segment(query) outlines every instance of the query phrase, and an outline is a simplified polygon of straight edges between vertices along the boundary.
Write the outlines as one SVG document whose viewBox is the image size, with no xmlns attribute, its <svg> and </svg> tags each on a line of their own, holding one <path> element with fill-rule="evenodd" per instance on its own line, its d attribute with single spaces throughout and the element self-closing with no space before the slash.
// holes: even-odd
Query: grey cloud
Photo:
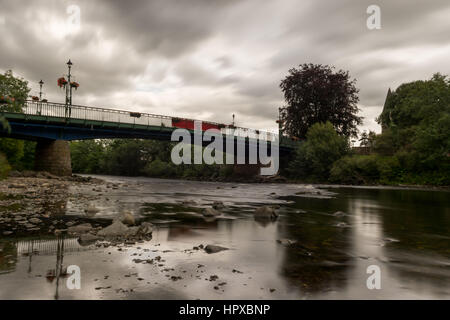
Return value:
<svg viewBox="0 0 450 320">
<path fill-rule="evenodd" d="M 229 122 L 232 113 L 236 113 L 241 126 L 272 126 L 284 99 L 278 85 L 290 68 L 309 62 L 334 65 L 339 69 L 349 70 L 360 91 L 362 113 L 366 118 L 363 128 L 377 126 L 373 120 L 380 111 L 388 88 L 394 88 L 403 82 L 428 78 L 435 72 L 450 73 L 448 57 L 450 45 L 448 38 L 450 5 L 448 0 L 423 1 L 415 0 L 373 0 L 312 1 L 279 0 L 264 2 L 257 0 L 186 0 L 182 1 L 144 0 L 127 1 L 115 0 L 90 1 L 86 0 L 72 1 L 41 0 L 32 2 L 23 0 L 13 1 L 0 0 L 1 13 L 0 36 L 2 43 L 0 51 L 0 70 L 10 69 L 29 80 L 36 92 L 36 82 L 43 78 L 48 100 L 63 101 L 63 94 L 56 85 L 56 79 L 67 71 L 65 63 L 69 57 L 74 63 L 73 73 L 82 86 L 76 93 L 75 102 L 80 104 L 93 103 L 101 106 L 152 112 L 156 109 L 168 114 L 192 117 L 205 117 L 209 120 Z M 52 19 L 60 22 L 67 18 L 66 7 L 72 3 L 81 7 L 81 28 L 78 33 L 56 36 L 51 33 L 62 25 L 51 26 Z M 370 31 L 366 28 L 366 7 L 374 3 L 381 7 L 382 30 Z M 413 54 L 414 50 L 426 56 L 421 60 Z"/>
</svg>

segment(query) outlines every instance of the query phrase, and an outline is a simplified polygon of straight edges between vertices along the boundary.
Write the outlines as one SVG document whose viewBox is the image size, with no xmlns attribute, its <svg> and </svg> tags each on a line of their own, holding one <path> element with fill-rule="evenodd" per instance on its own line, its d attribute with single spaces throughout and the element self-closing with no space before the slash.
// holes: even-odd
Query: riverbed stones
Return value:
<svg viewBox="0 0 450 320">
<path fill-rule="evenodd" d="M 206 253 L 210 254 L 219 252 L 221 251 L 228 250 L 228 248 L 216 245 L 206 245 L 204 249 Z"/>
<path fill-rule="evenodd" d="M 30 218 L 28 221 L 33 224 L 37 224 L 42 223 L 42 220 L 38 218 L 32 217 L 34 218 Z"/>
</svg>

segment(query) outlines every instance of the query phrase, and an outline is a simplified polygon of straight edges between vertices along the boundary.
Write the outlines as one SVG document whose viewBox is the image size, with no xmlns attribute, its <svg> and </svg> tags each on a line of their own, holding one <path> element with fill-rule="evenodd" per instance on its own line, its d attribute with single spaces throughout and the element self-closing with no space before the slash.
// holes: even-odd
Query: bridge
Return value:
<svg viewBox="0 0 450 320">
<path fill-rule="evenodd" d="M 20 139 L 37 141 L 35 166 L 37 170 L 44 170 L 59 175 L 71 175 L 70 152 L 68 141 L 90 139 L 133 138 L 171 141 L 172 131 L 181 128 L 188 130 L 193 138 L 194 132 L 194 120 L 190 119 L 112 109 L 37 101 L 30 101 L 24 103 L 20 112 L 12 112 L 2 107 L 0 113 L 8 121 L 11 128 L 10 132 L 0 130 L 0 136 Z M 202 120 L 202 132 L 211 129 L 217 129 L 225 141 L 232 138 L 236 149 L 241 144 L 245 144 L 246 148 L 253 144 L 257 146 L 256 139 L 266 139 L 268 149 L 271 144 L 278 139 L 280 153 L 285 154 L 291 152 L 299 143 L 287 137 L 281 136 L 276 133 L 240 127 Z M 201 141 L 205 147 L 211 142 Z"/>
</svg>

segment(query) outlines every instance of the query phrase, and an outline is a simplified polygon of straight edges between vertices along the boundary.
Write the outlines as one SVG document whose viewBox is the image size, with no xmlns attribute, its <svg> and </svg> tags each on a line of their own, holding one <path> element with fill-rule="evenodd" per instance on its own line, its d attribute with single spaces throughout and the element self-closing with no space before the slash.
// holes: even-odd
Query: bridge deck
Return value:
<svg viewBox="0 0 450 320">
<path fill-rule="evenodd" d="M 62 135 L 58 138 L 69 140 L 96 138 L 131 137 L 136 133 L 136 137 L 151 138 L 166 140 L 173 130 L 180 128 L 179 123 L 194 123 L 194 119 L 178 118 L 167 116 L 110 109 L 74 105 L 68 106 L 58 103 L 26 101 L 21 113 L 4 111 L 2 113 L 13 126 L 15 131 L 20 135 L 26 135 L 26 127 L 30 128 L 39 129 L 43 138 L 52 138 L 55 133 L 53 132 L 47 137 L 44 132 L 53 130 L 60 132 L 71 130 L 71 134 Z M 261 139 L 271 142 L 278 138 L 278 134 L 271 132 L 232 126 L 203 120 L 202 123 L 218 129 L 223 136 L 230 136 L 254 139 Z M 296 146 L 298 142 L 282 136 L 280 147 L 292 149 Z M 76 128 L 91 128 L 91 135 L 77 135 Z M 149 133 L 148 137 L 145 132 Z"/>
</svg>

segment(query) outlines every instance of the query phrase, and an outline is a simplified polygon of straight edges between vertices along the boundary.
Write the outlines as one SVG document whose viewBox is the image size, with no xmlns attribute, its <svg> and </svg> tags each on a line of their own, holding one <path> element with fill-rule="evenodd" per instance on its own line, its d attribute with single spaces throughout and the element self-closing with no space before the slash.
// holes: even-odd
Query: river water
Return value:
<svg viewBox="0 0 450 320">
<path fill-rule="evenodd" d="M 284 184 L 257 184 L 223 183 L 101 176 L 96 177 L 122 185 L 117 189 L 104 189 L 94 191 L 87 187 L 74 186 L 69 189 L 65 215 L 83 215 L 87 204 L 78 200 L 79 193 L 91 197 L 90 204 L 100 209 L 95 218 L 112 218 L 124 210 L 132 211 L 138 219 L 152 222 L 155 226 L 152 241 L 108 247 L 81 246 L 75 238 L 57 238 L 53 236 L 34 238 L 0 238 L 0 299 L 383 299 L 450 299 L 450 192 L 384 188 L 354 188 Z M 58 264 L 65 266 L 77 265 L 81 273 L 81 289 L 68 289 L 67 276 L 55 277 L 52 272 Z M 279 205 L 279 218 L 274 221 L 255 221 L 253 211 L 263 205 Z M 220 218 L 205 218 L 200 214 L 201 208 L 211 206 L 214 201 L 222 201 L 225 207 Z M 368 289 L 368 266 L 377 266 L 380 272 L 380 289 Z M 208 244 L 220 245 L 229 249 L 210 255 L 197 246 Z M 145 263 L 135 259 L 154 259 L 154 263 Z M 279 239 L 290 239 L 289 243 L 279 244 Z"/>
</svg>

